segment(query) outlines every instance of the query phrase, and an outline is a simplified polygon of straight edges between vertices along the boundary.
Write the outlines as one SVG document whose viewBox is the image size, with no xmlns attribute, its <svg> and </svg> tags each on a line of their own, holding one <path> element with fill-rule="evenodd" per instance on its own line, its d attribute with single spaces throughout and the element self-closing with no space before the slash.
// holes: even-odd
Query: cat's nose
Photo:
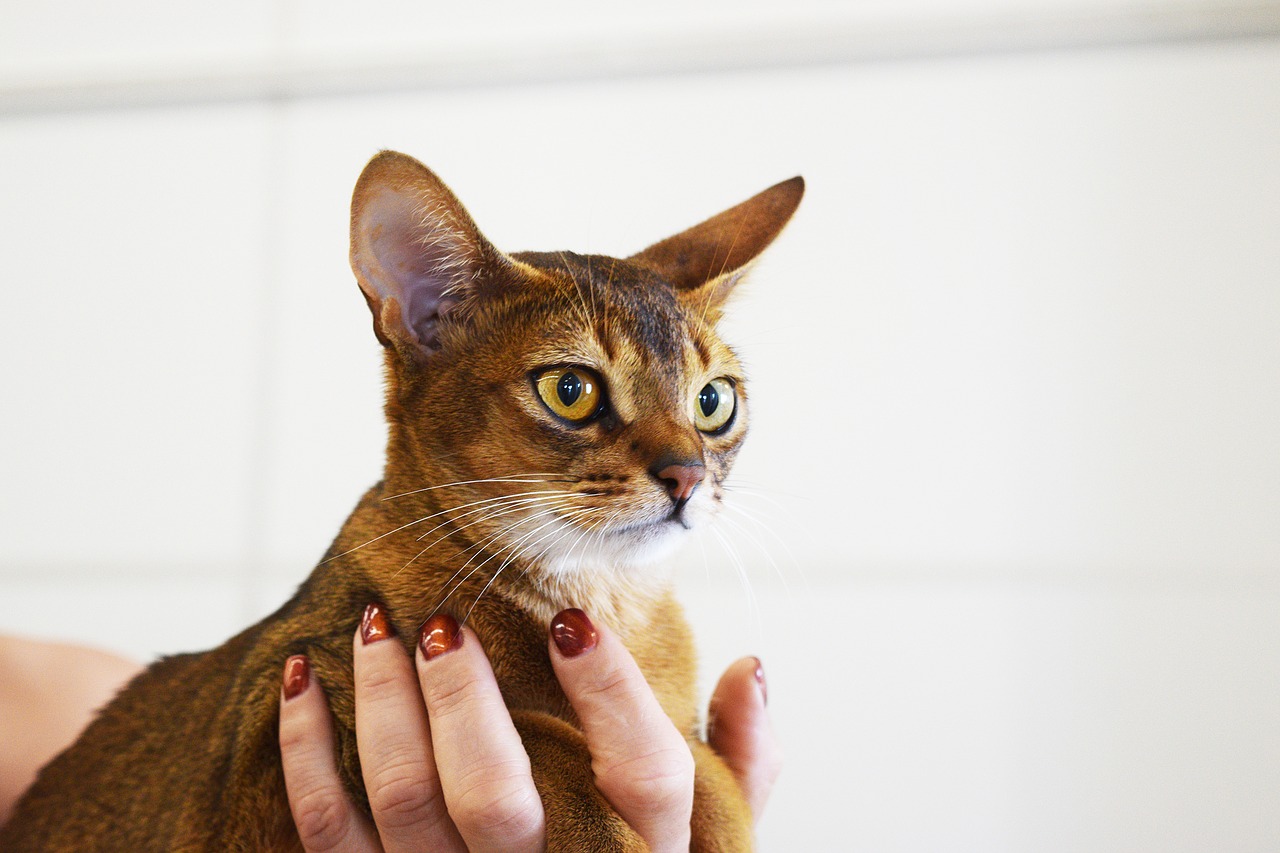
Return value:
<svg viewBox="0 0 1280 853">
<path fill-rule="evenodd" d="M 665 464 L 658 462 L 649 472 L 665 486 L 678 509 L 682 507 L 705 477 L 705 465 L 700 462 L 674 463 Z"/>
</svg>

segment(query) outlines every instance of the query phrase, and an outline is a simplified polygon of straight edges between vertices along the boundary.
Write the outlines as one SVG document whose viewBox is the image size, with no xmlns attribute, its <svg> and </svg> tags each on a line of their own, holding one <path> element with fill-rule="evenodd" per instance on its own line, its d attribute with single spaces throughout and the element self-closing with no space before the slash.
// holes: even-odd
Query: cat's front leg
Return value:
<svg viewBox="0 0 1280 853">
<path fill-rule="evenodd" d="M 691 850 L 696 853 L 745 853 L 755 849 L 754 842 L 753 815 L 739 784 L 729 767 L 707 744 L 697 740 L 690 740 L 695 762 L 695 782 Z"/>
<path fill-rule="evenodd" d="M 512 718 L 529 756 L 534 780 L 543 804 L 546 821 L 548 853 L 605 853 L 649 851 L 648 845 L 616 812 L 596 787 L 585 735 L 562 720 L 547 714 L 527 711 L 512 711 Z"/>
<path fill-rule="evenodd" d="M 549 853 L 557 851 L 649 851 L 648 845 L 614 810 L 596 787 L 590 754 L 583 733 L 561 720 L 547 714 L 517 711 L 511 714 L 530 758 L 534 780 L 544 805 Z M 748 853 L 754 849 L 753 816 L 735 777 L 719 756 L 702 741 L 690 741 L 695 763 L 694 797 L 690 848 L 693 853 Z"/>
</svg>

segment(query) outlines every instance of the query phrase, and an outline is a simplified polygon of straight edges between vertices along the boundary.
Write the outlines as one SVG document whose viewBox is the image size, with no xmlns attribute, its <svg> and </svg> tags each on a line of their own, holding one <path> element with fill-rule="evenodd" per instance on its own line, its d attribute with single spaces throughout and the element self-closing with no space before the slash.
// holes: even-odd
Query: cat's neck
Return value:
<svg viewBox="0 0 1280 853">
<path fill-rule="evenodd" d="M 590 614 L 592 618 L 603 622 L 625 637 L 645 629 L 651 620 L 654 609 L 671 595 L 671 583 L 664 570 L 661 575 L 639 576 L 634 572 L 624 573 L 608 567 L 600 567 L 589 574 L 579 571 L 563 577 L 541 577 L 508 593 L 541 624 L 549 624 L 556 614 L 569 607 L 576 607 Z"/>
<path fill-rule="evenodd" d="M 646 629 L 654 608 L 671 597 L 671 581 L 668 569 L 655 565 L 651 571 L 625 571 L 605 564 L 556 573 L 504 552 L 449 517 L 452 507 L 440 492 L 427 490 L 414 494 L 402 484 L 383 482 L 371 487 L 348 518 L 321 567 L 331 563 L 342 578 L 358 578 L 397 612 L 422 620 L 439 609 L 465 619 L 478 597 L 502 597 L 521 609 L 539 624 L 548 625 L 557 613 L 572 606 L 583 610 L 625 636 Z"/>
</svg>

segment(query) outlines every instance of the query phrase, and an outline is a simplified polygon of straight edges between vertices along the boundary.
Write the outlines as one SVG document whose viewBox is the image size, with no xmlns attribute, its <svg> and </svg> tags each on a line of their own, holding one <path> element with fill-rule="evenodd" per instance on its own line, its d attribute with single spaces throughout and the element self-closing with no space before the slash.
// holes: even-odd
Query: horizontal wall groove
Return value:
<svg viewBox="0 0 1280 853">
<path fill-rule="evenodd" d="M 1119 3 L 1103 8 L 1040 10 L 869 21 L 848 15 L 747 15 L 691 21 L 658 20 L 641 29 L 631 26 L 535 37 L 495 37 L 482 33 L 449 33 L 397 51 L 347 50 L 326 54 L 283 48 L 270 54 L 225 56 L 200 62 L 163 62 L 103 66 L 0 69 L 0 114 L 16 115 L 116 108 L 230 103 L 351 96 L 409 91 L 720 72 L 1029 52 L 1097 49 L 1132 46 L 1280 38 L 1280 2 Z"/>
</svg>

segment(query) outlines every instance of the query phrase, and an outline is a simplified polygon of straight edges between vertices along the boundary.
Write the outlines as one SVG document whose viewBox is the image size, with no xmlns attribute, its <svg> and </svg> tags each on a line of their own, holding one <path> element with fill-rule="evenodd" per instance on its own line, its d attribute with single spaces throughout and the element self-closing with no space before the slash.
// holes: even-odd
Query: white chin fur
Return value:
<svg viewBox="0 0 1280 853">
<path fill-rule="evenodd" d="M 548 546 L 534 557 L 534 561 L 541 570 L 554 577 L 568 577 L 585 571 L 593 573 L 611 570 L 626 573 L 649 568 L 678 549 L 689 530 L 679 523 L 668 521 L 653 521 L 631 519 L 604 529 L 581 529 L 570 523 L 561 521 L 566 535 L 550 536 Z M 706 520 L 706 509 L 692 506 L 687 507 L 685 515 L 690 526 Z"/>
<path fill-rule="evenodd" d="M 673 553 L 678 547 L 687 531 L 678 524 L 663 524 L 650 527 L 586 537 L 576 548 L 552 549 L 538 560 L 539 566 L 552 575 L 566 575 L 580 572 L 586 569 L 616 569 L 624 572 L 647 567 Z"/>
</svg>

